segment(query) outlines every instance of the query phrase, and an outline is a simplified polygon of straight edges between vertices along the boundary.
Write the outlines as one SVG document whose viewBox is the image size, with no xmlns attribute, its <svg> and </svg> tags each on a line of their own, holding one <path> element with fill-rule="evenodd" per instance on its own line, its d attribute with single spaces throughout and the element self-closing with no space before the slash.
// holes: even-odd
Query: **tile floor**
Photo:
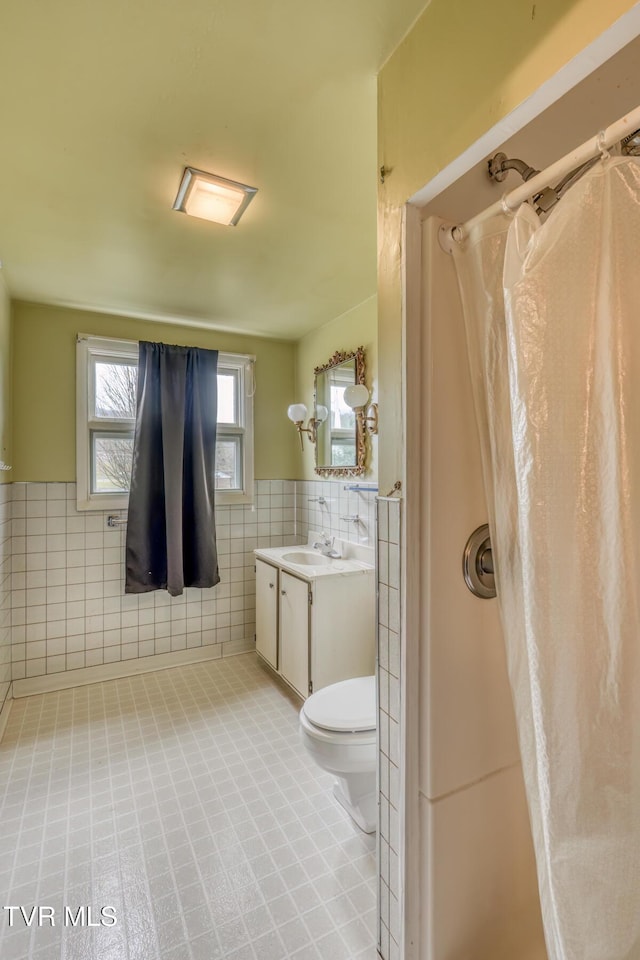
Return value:
<svg viewBox="0 0 640 960">
<path fill-rule="evenodd" d="M 269 960 L 374 960 L 375 952 L 375 839 L 359 832 L 330 794 L 331 778 L 313 766 L 297 740 L 297 704 L 260 666 L 254 653 L 15 701 L 0 752 L 0 906 L 53 906 L 55 925 L 27 926 L 17 910 L 10 928 L 6 908 L 0 921 L 1 960 Z M 117 925 L 82 926 L 82 920 L 99 924 L 101 907 L 114 907 Z M 87 907 L 76 927 L 65 923 L 64 907 Z"/>
</svg>

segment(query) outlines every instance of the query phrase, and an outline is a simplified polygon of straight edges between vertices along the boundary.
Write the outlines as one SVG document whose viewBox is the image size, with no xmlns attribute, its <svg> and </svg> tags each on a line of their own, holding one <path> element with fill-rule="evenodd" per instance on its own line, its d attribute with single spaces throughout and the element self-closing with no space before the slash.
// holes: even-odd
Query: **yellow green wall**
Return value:
<svg viewBox="0 0 640 960">
<path fill-rule="evenodd" d="M 365 352 L 366 382 L 372 393 L 372 399 L 377 402 L 378 376 L 377 332 L 377 303 L 375 295 L 356 307 L 305 336 L 297 344 L 295 374 L 295 401 L 304 403 L 309 411 L 313 410 L 314 392 L 314 367 L 324 365 L 336 351 L 351 351 L 362 345 Z M 301 479 L 317 479 L 315 472 L 314 448 L 307 440 L 305 434 Z M 363 479 L 374 481 L 377 477 L 377 436 L 368 441 L 367 469 Z"/>
<path fill-rule="evenodd" d="M 11 330 L 10 301 L 3 273 L 0 268 L 0 458 L 5 464 L 12 465 L 11 381 Z M 14 478 L 14 471 L 0 470 L 0 483 L 11 482 Z"/>
<path fill-rule="evenodd" d="M 77 333 L 134 340 L 145 339 L 256 355 L 255 436 L 255 475 L 257 479 L 297 478 L 301 469 L 295 432 L 286 416 L 286 408 L 294 399 L 295 343 L 279 341 L 37 304 L 15 301 L 12 305 L 13 357 L 12 384 L 14 445 L 12 481 L 75 481 L 75 425 L 76 419 L 75 366 Z M 0 308 L 1 397 L 0 426 L 4 446 L 7 415 L 5 348 L 8 339 L 8 318 Z"/>
<path fill-rule="evenodd" d="M 379 372 L 381 433 L 379 470 L 381 487 L 390 486 L 402 471 L 401 403 L 402 353 L 401 217 L 404 203 L 477 139 L 537 89 L 635 4 L 629 0 L 499 0 L 487 5 L 474 0 L 433 0 L 379 75 L 379 165 L 390 171 L 379 189 Z"/>
</svg>

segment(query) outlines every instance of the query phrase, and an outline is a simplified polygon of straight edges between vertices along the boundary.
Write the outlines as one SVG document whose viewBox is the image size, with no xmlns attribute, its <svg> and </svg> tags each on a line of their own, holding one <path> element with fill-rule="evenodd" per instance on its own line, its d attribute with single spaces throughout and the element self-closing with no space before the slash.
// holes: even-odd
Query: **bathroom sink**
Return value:
<svg viewBox="0 0 640 960">
<path fill-rule="evenodd" d="M 297 551 L 286 553 L 281 556 L 283 561 L 300 565 L 317 566 L 331 564 L 333 559 L 325 556 L 316 551 Z"/>
<path fill-rule="evenodd" d="M 342 541 L 336 543 L 336 551 L 341 555 L 335 558 L 329 557 L 311 546 L 322 535 L 313 531 L 307 544 L 293 544 L 279 547 L 259 548 L 255 550 L 256 558 L 264 561 L 276 567 L 288 568 L 290 572 L 302 579 L 313 580 L 366 573 L 374 569 L 373 549 L 359 545 L 349 544 Z"/>
</svg>

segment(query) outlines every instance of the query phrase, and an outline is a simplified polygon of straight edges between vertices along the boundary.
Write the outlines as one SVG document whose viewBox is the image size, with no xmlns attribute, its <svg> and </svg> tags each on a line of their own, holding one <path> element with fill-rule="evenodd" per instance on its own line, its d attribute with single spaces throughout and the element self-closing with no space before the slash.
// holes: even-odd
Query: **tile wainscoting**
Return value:
<svg viewBox="0 0 640 960">
<path fill-rule="evenodd" d="M 187 589 L 181 597 L 171 598 L 164 590 L 142 595 L 124 595 L 124 527 L 108 528 L 107 516 L 118 511 L 77 511 L 75 483 L 13 483 L 11 501 L 11 593 L 12 679 L 16 681 L 205 647 L 212 658 L 252 649 L 255 631 L 255 581 L 253 549 L 258 546 L 278 546 L 298 543 L 295 526 L 295 483 L 291 481 L 257 481 L 254 505 L 217 507 L 216 527 L 221 583 L 210 589 Z"/>
<path fill-rule="evenodd" d="M 376 500 L 377 488 L 375 484 L 346 479 L 341 480 L 296 481 L 296 530 L 302 541 L 306 541 L 310 530 L 320 532 L 324 531 L 329 536 L 355 543 L 375 547 L 376 533 Z M 363 489 L 356 491 L 349 490 L 353 485 Z"/>
<path fill-rule="evenodd" d="M 359 543 L 375 545 L 375 487 L 369 483 L 365 492 L 351 492 L 347 481 L 258 480 L 252 505 L 217 507 L 216 527 L 221 583 L 207 590 L 187 589 L 182 597 L 171 598 L 164 590 L 136 596 L 124 594 L 124 561 L 125 527 L 108 528 L 106 517 L 119 511 L 77 511 L 75 483 L 13 483 L 0 489 L 0 605 L 0 705 L 12 678 L 21 694 L 52 688 L 54 675 L 60 684 L 61 674 L 94 668 L 89 675 L 74 673 L 73 682 L 86 682 L 169 665 L 182 659 L 205 659 L 235 654 L 253 648 L 255 632 L 255 595 L 254 548 L 305 543 L 310 530 L 324 530 L 328 535 Z M 46 684 L 24 683 L 45 677 L 53 679 Z M 71 678 L 64 676 L 64 685 L 71 685 Z M 342 519 L 358 516 L 359 522 Z"/>
<path fill-rule="evenodd" d="M 401 500 L 390 498 L 378 498 L 378 651 L 380 756 L 379 761 L 379 800 L 380 808 L 378 901 L 379 905 L 378 930 L 378 949 L 383 960 L 400 960 L 400 880 L 399 857 L 401 848 L 400 811 L 400 733 L 401 595 L 400 591 L 401 579 L 400 543 L 401 535 Z"/>
<path fill-rule="evenodd" d="M 12 495 L 11 484 L 0 485 L 0 737 L 6 719 L 5 704 L 8 700 L 11 683 L 11 527 L 11 499 Z"/>
</svg>

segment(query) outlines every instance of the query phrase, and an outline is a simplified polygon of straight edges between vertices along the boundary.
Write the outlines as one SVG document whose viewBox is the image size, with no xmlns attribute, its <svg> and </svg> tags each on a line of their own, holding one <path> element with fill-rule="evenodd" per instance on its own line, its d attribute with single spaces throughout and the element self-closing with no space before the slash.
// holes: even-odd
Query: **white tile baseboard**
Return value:
<svg viewBox="0 0 640 960">
<path fill-rule="evenodd" d="M 113 680 L 183 665 L 247 653 L 255 649 L 255 640 L 234 641 L 160 654 L 123 661 L 120 661 L 13 681 L 13 698 L 18 698 L 81 686 L 103 681 Z"/>
</svg>

